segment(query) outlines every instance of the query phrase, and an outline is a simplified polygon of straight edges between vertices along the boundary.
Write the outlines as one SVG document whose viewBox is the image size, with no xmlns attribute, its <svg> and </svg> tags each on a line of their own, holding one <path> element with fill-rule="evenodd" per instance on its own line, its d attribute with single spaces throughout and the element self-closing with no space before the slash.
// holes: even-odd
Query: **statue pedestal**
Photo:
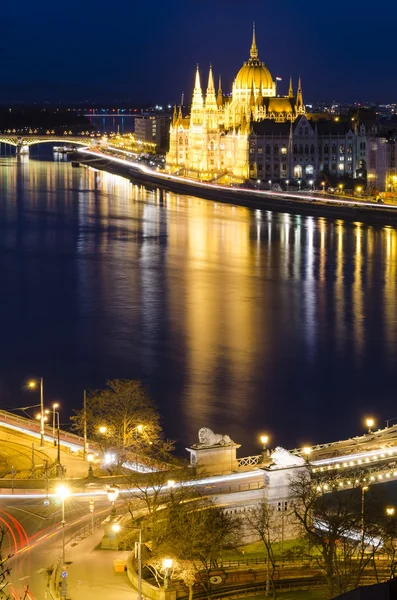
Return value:
<svg viewBox="0 0 397 600">
<path fill-rule="evenodd" d="M 228 444 L 218 444 L 207 446 L 203 444 L 198 444 L 186 449 L 190 454 L 190 466 L 195 467 L 198 471 L 202 470 L 209 474 L 227 474 L 237 470 L 238 466 L 236 455 L 236 451 L 241 445 L 233 443 Z"/>
<path fill-rule="evenodd" d="M 101 549 L 107 549 L 118 550 L 119 534 L 123 517 L 121 516 L 108 516 L 102 523 L 104 530 L 104 534 L 101 541 Z"/>
</svg>

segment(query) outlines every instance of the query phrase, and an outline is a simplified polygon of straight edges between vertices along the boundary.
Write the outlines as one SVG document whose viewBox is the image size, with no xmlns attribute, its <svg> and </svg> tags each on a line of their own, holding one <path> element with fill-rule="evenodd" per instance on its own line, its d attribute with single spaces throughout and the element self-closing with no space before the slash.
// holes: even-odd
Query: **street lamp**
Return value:
<svg viewBox="0 0 397 600">
<path fill-rule="evenodd" d="M 112 529 L 115 533 L 119 533 L 121 529 L 121 527 L 119 523 L 115 523 L 112 525 Z"/>
<path fill-rule="evenodd" d="M 118 497 L 119 491 L 118 487 L 114 486 L 113 487 L 109 487 L 107 492 L 108 498 L 112 505 L 111 515 L 110 515 L 113 519 L 116 515 L 116 512 L 115 503 Z"/>
<path fill-rule="evenodd" d="M 53 430 L 53 442 L 54 446 L 56 446 L 55 431 L 55 426 L 56 414 L 57 416 L 57 427 L 58 431 L 60 429 L 59 420 L 59 412 L 55 409 L 59 407 L 59 404 L 58 403 L 54 403 L 52 406 L 53 416 L 53 420 L 52 418 L 53 424 L 52 422 Z"/>
<path fill-rule="evenodd" d="M 105 426 L 100 426 L 99 429 L 99 433 L 104 434 L 107 432 L 107 427 Z"/>
<path fill-rule="evenodd" d="M 264 462 L 267 455 L 267 445 L 269 440 L 269 436 L 267 435 L 262 435 L 261 434 L 260 439 L 262 446 L 262 462 Z"/>
<path fill-rule="evenodd" d="M 168 589 L 169 585 L 170 571 L 173 565 L 173 559 L 169 558 L 165 558 L 164 560 L 163 558 L 163 567 L 165 571 L 164 582 L 164 589 Z"/>
<path fill-rule="evenodd" d="M 310 184 L 312 191 L 313 189 L 313 185 L 314 181 L 313 180 L 309 180 L 309 186 Z"/>
<path fill-rule="evenodd" d="M 65 500 L 70 494 L 70 490 L 64 485 L 59 485 L 56 489 L 56 495 L 61 499 L 62 505 L 62 533 L 63 531 L 62 540 L 62 557 L 63 565 L 65 565 Z"/>
<path fill-rule="evenodd" d="M 306 447 L 303 447 L 303 452 L 306 462 L 309 462 L 309 457 L 312 452 L 312 448 L 308 446 L 304 446 Z"/>
<path fill-rule="evenodd" d="M 387 507 L 386 506 L 385 512 L 386 510 L 386 515 L 389 516 L 394 516 L 395 512 L 395 508 L 391 506 Z"/>
<path fill-rule="evenodd" d="M 287 189 L 287 193 L 289 189 L 288 185 L 289 187 L 289 179 L 287 179 L 286 181 Z"/>
<path fill-rule="evenodd" d="M 322 189 L 323 187 L 322 191 L 325 192 L 325 181 L 322 181 L 321 183 Z"/>
<path fill-rule="evenodd" d="M 367 418 L 365 421 L 365 423 L 368 428 L 368 432 L 369 434 L 372 433 L 372 427 L 374 426 L 375 422 L 373 418 Z"/>
<path fill-rule="evenodd" d="M 44 446 L 44 405 L 43 382 L 43 377 L 33 379 L 28 382 L 28 389 L 35 389 L 38 383 L 40 384 L 40 446 Z"/>
</svg>

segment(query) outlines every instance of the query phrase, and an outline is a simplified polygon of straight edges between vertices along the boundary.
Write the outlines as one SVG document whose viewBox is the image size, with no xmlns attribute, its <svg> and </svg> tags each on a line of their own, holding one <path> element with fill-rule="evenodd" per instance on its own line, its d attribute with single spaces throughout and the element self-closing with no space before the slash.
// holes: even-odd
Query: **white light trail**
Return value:
<svg viewBox="0 0 397 600">
<path fill-rule="evenodd" d="M 133 168 L 160 180 L 169 180 L 203 189 L 210 189 L 227 191 L 232 194 L 241 195 L 249 197 L 264 198 L 268 197 L 273 198 L 278 197 L 281 199 L 293 199 L 307 200 L 324 203 L 343 205 L 347 208 L 365 207 L 376 208 L 380 209 L 380 206 L 372 202 L 324 197 L 315 196 L 307 194 L 294 194 L 286 192 L 282 192 L 261 190 L 249 190 L 242 188 L 227 187 L 217 184 L 201 182 L 153 170 L 146 166 L 109 155 L 103 152 L 98 152 L 92 151 L 87 148 L 78 148 L 79 152 L 86 153 L 96 157 L 101 158 L 120 164 L 124 166 Z M 387 204 L 382 204 L 381 208 L 389 208 L 397 211 L 397 205 Z"/>
</svg>

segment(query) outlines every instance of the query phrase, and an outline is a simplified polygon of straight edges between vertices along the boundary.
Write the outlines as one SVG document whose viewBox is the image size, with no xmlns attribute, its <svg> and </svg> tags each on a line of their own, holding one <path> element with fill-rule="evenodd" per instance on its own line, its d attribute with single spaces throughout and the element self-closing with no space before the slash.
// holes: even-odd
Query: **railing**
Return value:
<svg viewBox="0 0 397 600">
<path fill-rule="evenodd" d="M 1 421 L 8 422 L 12 424 L 17 424 L 21 426 L 26 425 L 28 430 L 27 433 L 30 431 L 40 433 L 40 422 L 35 420 L 20 416 L 10 412 L 0 409 L 0 427 L 1 425 Z M 60 443 L 62 444 L 63 441 L 70 441 L 83 446 L 83 438 L 75 434 L 61 430 L 60 431 Z M 52 437 L 53 430 L 51 426 L 45 424 L 44 430 L 46 435 Z"/>
<path fill-rule="evenodd" d="M 250 456 L 236 459 L 239 467 L 251 466 L 255 466 L 262 463 L 262 455 L 258 455 L 254 456 Z"/>
</svg>

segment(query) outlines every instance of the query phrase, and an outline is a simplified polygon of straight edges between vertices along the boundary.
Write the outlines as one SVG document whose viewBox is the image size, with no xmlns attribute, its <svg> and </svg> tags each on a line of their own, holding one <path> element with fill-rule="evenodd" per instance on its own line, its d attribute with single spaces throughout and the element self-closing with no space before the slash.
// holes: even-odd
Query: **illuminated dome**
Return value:
<svg viewBox="0 0 397 600">
<path fill-rule="evenodd" d="M 251 59 L 242 66 L 236 77 L 235 82 L 236 88 L 241 89 L 246 89 L 251 90 L 252 86 L 255 89 L 273 89 L 273 81 L 270 73 L 263 63 L 257 59 Z"/>
<path fill-rule="evenodd" d="M 242 91 L 250 93 L 251 89 L 254 88 L 254 91 L 260 91 L 263 96 L 275 96 L 275 85 L 272 79 L 270 72 L 258 58 L 258 50 L 256 45 L 255 30 L 254 28 L 252 43 L 250 53 L 250 58 L 240 69 L 236 77 L 234 86 L 236 91 Z"/>
</svg>

